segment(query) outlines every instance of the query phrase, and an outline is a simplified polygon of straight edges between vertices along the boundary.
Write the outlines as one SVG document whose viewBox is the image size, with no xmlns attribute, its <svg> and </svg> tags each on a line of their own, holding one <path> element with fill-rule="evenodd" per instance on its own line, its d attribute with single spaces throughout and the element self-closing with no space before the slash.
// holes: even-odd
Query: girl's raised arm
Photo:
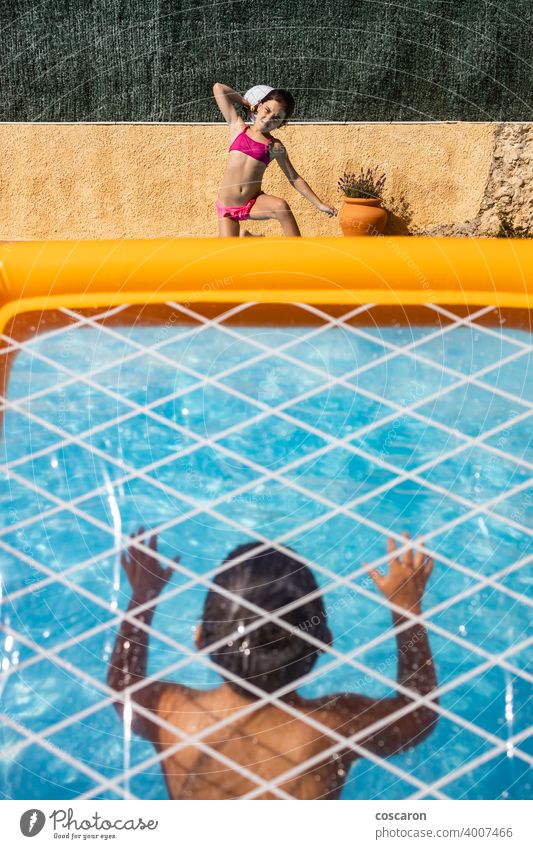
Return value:
<svg viewBox="0 0 533 849">
<path fill-rule="evenodd" d="M 243 97 L 229 86 L 221 83 L 215 83 L 213 87 L 213 93 L 218 106 L 225 119 L 230 125 L 236 123 L 245 123 L 236 110 L 234 104 L 235 103 L 245 106 L 248 106 Z"/>
</svg>

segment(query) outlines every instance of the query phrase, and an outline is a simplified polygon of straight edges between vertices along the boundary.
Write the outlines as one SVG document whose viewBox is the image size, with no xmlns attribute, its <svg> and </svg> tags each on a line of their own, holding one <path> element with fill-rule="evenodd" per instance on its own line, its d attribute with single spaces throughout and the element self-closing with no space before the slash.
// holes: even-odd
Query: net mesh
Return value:
<svg viewBox="0 0 533 849">
<path fill-rule="evenodd" d="M 503 756 L 518 765 L 501 794 L 524 781 L 522 769 L 532 766 L 530 726 L 513 723 L 516 693 L 533 681 L 526 659 L 532 639 L 521 624 L 531 618 L 527 587 L 532 559 L 530 434 L 533 403 L 529 396 L 531 348 L 490 306 L 469 313 L 428 304 L 421 332 L 375 327 L 373 304 L 338 312 L 299 303 L 292 308 L 310 326 L 283 338 L 273 325 L 260 334 L 248 332 L 246 321 L 258 305 L 244 304 L 209 313 L 190 305 L 168 303 L 166 321 L 148 343 L 127 328 L 128 307 L 83 313 L 65 308 L 56 313 L 56 326 L 41 336 L 4 334 L 4 363 L 22 351 L 31 357 L 30 380 L 4 389 L 2 415 L 22 417 L 33 437 L 30 448 L 5 441 L 3 471 L 7 520 L 0 534 L 0 550 L 9 580 L 2 600 L 4 645 L 0 690 L 8 687 L 13 675 L 36 694 L 44 675 L 75 692 L 70 712 L 44 711 L 44 723 L 31 718 L 32 704 L 2 714 L 7 741 L 2 754 L 4 769 L 15 761 L 30 770 L 45 753 L 48 774 L 59 788 L 64 764 L 75 772 L 77 798 L 137 798 L 135 779 L 156 770 L 164 758 L 190 745 L 252 783 L 246 799 L 266 794 L 288 799 L 287 782 L 349 748 L 364 758 L 368 777 L 377 771 L 381 792 L 409 798 L 454 798 L 464 792 L 462 783 L 497 768 Z M 323 559 L 308 542 L 319 529 L 362 528 L 380 542 L 392 535 L 402 552 L 407 548 L 400 527 L 379 515 L 383 497 L 405 488 L 407 510 L 416 511 L 420 494 L 435 505 L 422 522 L 415 546 L 434 558 L 450 588 L 422 614 L 434 648 L 437 669 L 443 652 L 469 657 L 440 679 L 437 691 L 425 697 L 397 684 L 391 667 L 375 665 L 372 655 L 418 618 L 411 615 L 403 625 L 375 630 L 371 612 L 354 649 L 344 639 L 327 646 L 301 630 L 301 637 L 324 652 L 321 663 L 297 683 L 304 688 L 346 669 L 364 687 L 399 691 L 417 699 L 397 712 L 398 717 L 423 703 L 434 708 L 448 729 L 451 748 L 457 740 L 457 756 L 446 763 L 445 771 L 428 763 L 428 755 L 411 771 L 408 758 L 381 758 L 359 745 L 369 728 L 348 739 L 282 699 L 291 686 L 270 695 L 239 680 L 258 699 L 241 709 L 242 717 L 270 703 L 329 737 L 330 748 L 268 780 L 206 741 L 237 719 L 221 719 L 191 737 L 157 714 L 151 720 L 174 735 L 174 746 L 156 755 L 127 737 L 122 763 L 112 771 L 83 754 L 73 734 L 110 708 L 117 694 L 105 684 L 104 663 L 92 664 L 91 641 L 106 636 L 107 656 L 121 621 L 133 617 L 119 608 L 120 554 L 126 543 L 149 553 L 145 532 L 130 537 L 120 523 L 118 493 L 172 505 L 149 529 L 159 535 L 178 534 L 191 520 L 218 528 L 228 539 L 256 541 L 259 551 L 273 546 L 310 567 L 335 608 L 347 595 L 381 614 L 390 608 L 366 576 L 370 569 L 385 565 L 387 558 L 376 546 L 363 567 L 359 551 L 342 571 L 333 566 L 330 552 L 347 547 L 345 536 L 338 536 Z M 218 673 L 207 649 L 196 651 L 182 633 L 169 633 L 160 617 L 148 630 L 152 654 L 159 659 L 146 680 Z M 222 566 L 206 561 L 189 566 L 160 553 L 161 564 L 173 567 L 175 580 L 157 602 L 162 612 L 210 589 Z M 458 543 L 473 525 L 486 530 L 488 524 L 514 536 L 524 553 L 508 562 L 501 553 L 496 568 L 484 568 L 483 557 Z M 370 418 L 355 428 L 333 426 L 327 416 L 309 417 L 307 403 L 334 389 L 373 407 Z M 484 703 L 474 717 L 462 711 L 460 699 L 445 698 L 475 687 L 497 670 L 506 718 L 501 734 L 484 721 Z M 364 486 L 347 495 L 339 477 L 312 487 L 303 470 L 342 454 L 367 469 Z M 179 372 L 181 384 L 168 396 L 145 384 L 143 397 L 123 391 L 117 373 L 147 365 Z M 333 327 L 349 340 L 363 340 L 373 356 L 346 370 L 314 356 Z M 249 449 L 263 424 L 281 429 L 281 442 L 305 447 L 260 464 Z M 51 464 L 74 447 L 83 451 L 89 472 L 82 483 L 66 469 L 62 483 L 39 474 L 39 461 Z M 497 470 L 495 488 L 457 486 L 457 467 L 446 471 L 460 457 L 477 458 L 474 468 Z M 471 639 L 468 626 L 472 607 L 496 599 L 506 614 L 498 624 L 489 622 L 487 640 Z M 196 390 L 211 404 L 199 430 L 169 416 L 165 404 L 185 404 Z M 53 616 L 54 592 L 66 589 L 84 627 L 63 628 Z M 90 361 L 75 362 L 69 354 L 70 334 L 86 327 L 98 332 Z M 421 464 L 416 444 L 394 453 L 401 429 L 419 424 L 433 451 Z M 55 552 L 53 531 L 66 519 L 75 521 L 82 544 Z M 216 455 L 224 471 L 199 493 L 196 460 Z M 82 385 L 87 391 L 87 414 L 72 424 L 67 400 L 69 387 Z M 259 501 L 267 488 L 262 513 L 276 517 L 269 523 L 243 521 L 239 505 Z M 33 630 L 16 608 L 29 598 L 45 609 L 44 620 Z M 183 350 L 199 350 L 217 332 L 223 356 L 183 359 Z M 148 437 L 142 461 L 123 450 L 132 427 Z M 99 592 L 83 578 L 104 561 L 110 564 Z M 458 330 L 469 332 L 472 348 L 461 363 L 455 355 Z M 251 630 L 270 620 L 290 632 L 292 627 L 277 614 L 260 609 Z M 398 389 L 395 368 L 406 367 L 413 372 L 411 390 Z M 286 366 L 302 376 L 287 398 L 283 380 Z M 291 508 L 280 522 L 275 492 L 289 493 Z M 428 389 L 420 374 L 438 369 L 437 389 Z M 163 449 L 155 450 L 150 428 L 164 429 Z M 216 416 L 222 403 L 232 412 L 221 428 Z M 265 367 L 259 391 L 246 380 Z M 124 435 L 120 448 L 103 438 L 111 432 Z M 145 681 L 126 690 L 126 716 L 135 692 Z M 522 720 L 528 716 L 529 695 L 523 696 Z M 56 348 L 37 344 L 42 339 L 61 342 Z M 87 646 L 86 663 L 80 661 L 79 646 Z M 518 365 L 521 380 L 507 376 Z M 392 720 L 376 721 L 376 730 Z"/>
</svg>

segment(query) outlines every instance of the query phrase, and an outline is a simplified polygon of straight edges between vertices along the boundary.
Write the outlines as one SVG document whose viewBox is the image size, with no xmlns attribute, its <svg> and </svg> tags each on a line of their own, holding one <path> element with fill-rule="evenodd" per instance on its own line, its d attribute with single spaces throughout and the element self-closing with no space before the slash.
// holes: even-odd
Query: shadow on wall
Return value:
<svg viewBox="0 0 533 849">
<path fill-rule="evenodd" d="M 412 208 L 402 193 L 396 197 L 394 195 L 387 199 L 383 205 L 388 213 L 388 220 L 384 231 L 384 235 L 412 235 L 411 227 L 413 215 Z"/>
</svg>

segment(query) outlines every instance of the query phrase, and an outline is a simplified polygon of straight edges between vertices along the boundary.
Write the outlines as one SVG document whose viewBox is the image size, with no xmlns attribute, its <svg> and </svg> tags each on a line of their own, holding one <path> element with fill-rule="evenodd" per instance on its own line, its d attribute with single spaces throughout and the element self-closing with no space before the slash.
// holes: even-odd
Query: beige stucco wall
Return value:
<svg viewBox="0 0 533 849">
<path fill-rule="evenodd" d="M 217 235 L 217 225 L 214 204 L 225 161 L 229 133 L 225 125 L 111 124 L 0 124 L 0 240 L 116 238 Z M 294 166 L 323 200 L 337 205 L 341 202 L 335 186 L 342 170 L 377 164 L 388 173 L 386 204 L 393 212 L 388 232 L 490 232 L 494 227 L 494 204 L 486 192 L 497 194 L 512 173 L 517 173 L 515 183 L 495 204 L 514 208 L 523 219 L 522 205 L 532 202 L 526 196 L 533 181 L 522 169 L 533 161 L 533 125 L 469 124 L 408 124 L 290 125 L 277 133 L 285 143 Z M 293 190 L 275 163 L 266 172 L 263 189 L 288 199 L 305 236 L 339 234 L 338 223 L 322 215 Z M 274 236 L 280 232 L 277 222 L 249 222 L 250 231 Z"/>
</svg>

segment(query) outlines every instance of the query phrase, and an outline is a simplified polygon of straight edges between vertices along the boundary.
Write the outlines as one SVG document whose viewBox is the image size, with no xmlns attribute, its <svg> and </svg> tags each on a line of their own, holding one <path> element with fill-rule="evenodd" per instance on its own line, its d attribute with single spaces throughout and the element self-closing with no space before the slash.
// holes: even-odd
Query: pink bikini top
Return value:
<svg viewBox="0 0 533 849">
<path fill-rule="evenodd" d="M 250 137 L 246 132 L 248 128 L 245 128 L 235 139 L 229 147 L 229 151 L 236 150 L 241 152 L 257 160 L 262 162 L 267 166 L 271 163 L 269 148 L 273 140 L 267 143 L 258 142 Z"/>
</svg>

